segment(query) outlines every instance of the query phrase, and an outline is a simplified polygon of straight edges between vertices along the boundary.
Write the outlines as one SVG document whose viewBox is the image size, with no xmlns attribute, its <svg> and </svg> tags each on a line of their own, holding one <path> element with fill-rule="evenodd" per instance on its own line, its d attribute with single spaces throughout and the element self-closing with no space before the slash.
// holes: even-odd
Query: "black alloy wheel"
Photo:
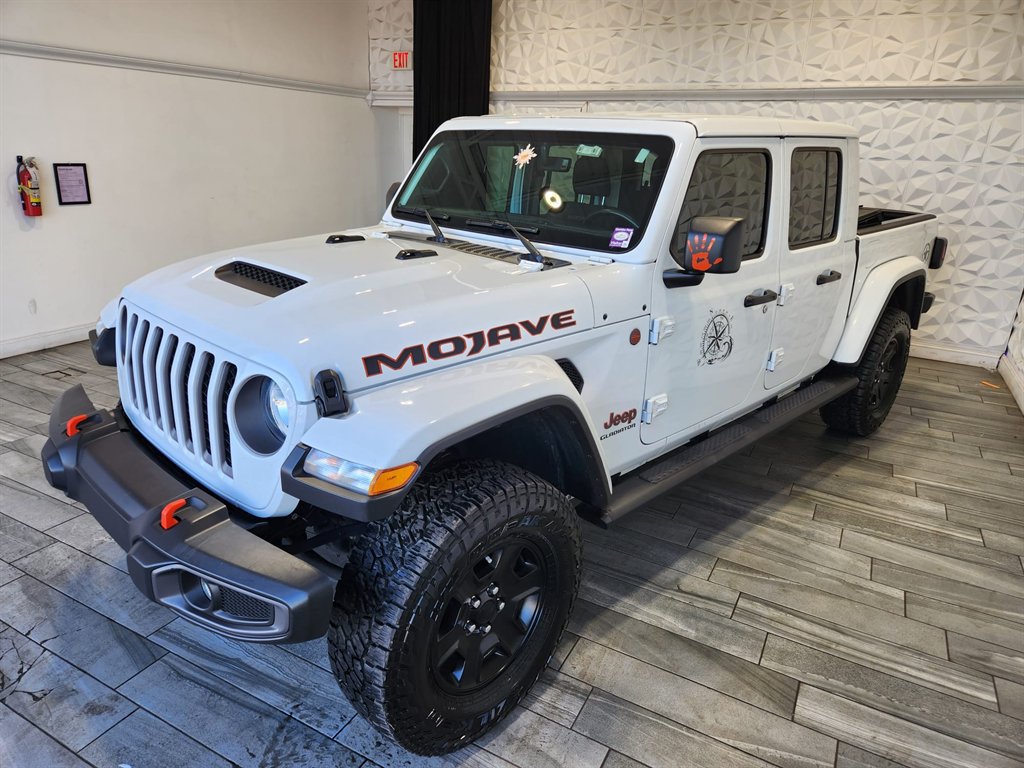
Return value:
<svg viewBox="0 0 1024 768">
<path fill-rule="evenodd" d="M 487 553 L 464 566 L 442 600 L 444 606 L 436 625 L 431 653 L 431 666 L 439 687 L 455 695 L 471 693 L 490 683 L 508 668 L 538 623 L 545 607 L 545 590 L 549 585 L 550 578 L 542 557 L 534 546 L 524 540 L 504 539 L 498 541 Z"/>
<path fill-rule="evenodd" d="M 822 419 L 830 428 L 853 435 L 864 436 L 871 434 L 881 426 L 896 400 L 908 361 L 911 338 L 910 318 L 905 311 L 897 307 L 890 307 L 884 311 L 858 365 L 850 370 L 858 377 L 857 386 L 836 400 L 823 406 L 819 412 Z"/>
<path fill-rule="evenodd" d="M 902 371 L 897 370 L 897 363 L 900 346 L 897 338 L 893 337 L 888 342 L 882 353 L 877 367 L 875 371 L 869 397 L 868 404 L 874 418 L 884 419 L 895 400 L 902 377 Z"/>
<path fill-rule="evenodd" d="M 567 496 L 549 483 L 518 466 L 487 460 L 461 462 L 423 475 L 392 516 L 369 525 L 366 533 L 356 541 L 338 584 L 328 637 L 330 661 L 340 686 L 354 706 L 375 728 L 408 750 L 423 755 L 446 754 L 472 742 L 511 712 L 544 670 L 565 627 L 579 586 L 582 544 L 579 519 Z"/>
</svg>

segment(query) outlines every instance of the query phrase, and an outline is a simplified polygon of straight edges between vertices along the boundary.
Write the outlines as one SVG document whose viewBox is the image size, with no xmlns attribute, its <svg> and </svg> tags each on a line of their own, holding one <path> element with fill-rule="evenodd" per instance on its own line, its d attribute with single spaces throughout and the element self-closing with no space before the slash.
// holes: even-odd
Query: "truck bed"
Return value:
<svg viewBox="0 0 1024 768">
<path fill-rule="evenodd" d="M 916 211 L 905 211 L 892 209 L 872 208 L 860 206 L 858 214 L 858 235 L 863 235 L 900 227 L 935 218 L 934 214 L 921 213 Z"/>
</svg>

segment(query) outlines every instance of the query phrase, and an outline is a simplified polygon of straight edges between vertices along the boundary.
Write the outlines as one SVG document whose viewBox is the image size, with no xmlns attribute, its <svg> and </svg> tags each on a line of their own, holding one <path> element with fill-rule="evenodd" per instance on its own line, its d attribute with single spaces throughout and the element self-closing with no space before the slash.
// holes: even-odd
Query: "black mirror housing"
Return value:
<svg viewBox="0 0 1024 768">
<path fill-rule="evenodd" d="M 695 217 L 692 221 L 681 253 L 676 255 L 676 259 L 687 272 L 696 273 L 736 273 L 741 266 L 744 237 L 744 220 L 741 218 L 712 216 L 714 217 Z"/>
</svg>

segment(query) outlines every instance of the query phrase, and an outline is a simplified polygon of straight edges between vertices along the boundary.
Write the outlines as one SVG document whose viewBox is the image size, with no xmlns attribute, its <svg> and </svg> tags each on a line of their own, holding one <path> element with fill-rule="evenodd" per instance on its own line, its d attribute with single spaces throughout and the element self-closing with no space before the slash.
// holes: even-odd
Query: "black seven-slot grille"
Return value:
<svg viewBox="0 0 1024 768">
<path fill-rule="evenodd" d="M 275 297 L 304 285 L 306 281 L 271 269 L 240 261 L 235 261 L 215 269 L 215 276 L 224 281 L 269 297 Z"/>
<path fill-rule="evenodd" d="M 122 305 L 118 326 L 118 365 L 123 369 L 121 395 L 134 419 L 143 420 L 204 463 L 232 476 L 231 437 L 228 416 L 228 401 L 236 380 L 238 370 L 236 365 L 161 327 L 157 323 Z"/>
</svg>

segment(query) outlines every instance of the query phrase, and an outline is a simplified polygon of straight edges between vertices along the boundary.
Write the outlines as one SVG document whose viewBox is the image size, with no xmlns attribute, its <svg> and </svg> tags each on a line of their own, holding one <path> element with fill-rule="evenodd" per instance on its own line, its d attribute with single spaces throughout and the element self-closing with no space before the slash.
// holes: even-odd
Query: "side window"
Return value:
<svg viewBox="0 0 1024 768">
<path fill-rule="evenodd" d="M 794 149 L 791 161 L 789 230 L 789 244 L 791 248 L 803 247 L 828 241 L 835 238 L 839 216 L 841 169 L 842 158 L 839 150 L 820 148 Z"/>
<path fill-rule="evenodd" d="M 698 158 L 686 193 L 677 224 L 673 253 L 682 253 L 693 218 L 707 216 L 740 217 L 744 219 L 744 244 L 742 254 L 744 259 L 756 257 L 763 251 L 768 217 L 770 158 L 765 150 L 710 150 L 702 153 Z"/>
</svg>

